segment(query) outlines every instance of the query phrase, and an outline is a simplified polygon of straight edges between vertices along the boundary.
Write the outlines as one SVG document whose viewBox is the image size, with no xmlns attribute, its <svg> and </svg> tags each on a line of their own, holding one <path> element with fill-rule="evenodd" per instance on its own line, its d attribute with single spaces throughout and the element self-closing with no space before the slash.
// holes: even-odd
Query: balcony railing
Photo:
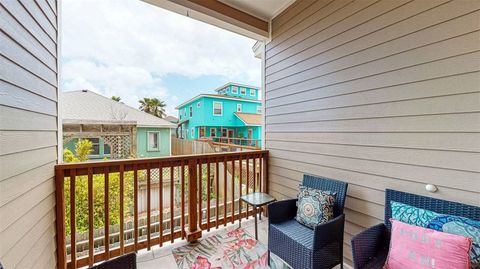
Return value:
<svg viewBox="0 0 480 269">
<path fill-rule="evenodd" d="M 181 238 L 191 242 L 201 237 L 202 230 L 218 227 L 253 214 L 253 210 L 240 202 L 240 195 L 256 191 L 267 192 L 268 151 L 252 151 L 127 160 L 119 160 L 56 165 L 56 179 L 58 268 L 74 268 L 86 266 L 130 252 L 150 248 L 155 245 L 161 246 L 166 242 Z"/>
</svg>

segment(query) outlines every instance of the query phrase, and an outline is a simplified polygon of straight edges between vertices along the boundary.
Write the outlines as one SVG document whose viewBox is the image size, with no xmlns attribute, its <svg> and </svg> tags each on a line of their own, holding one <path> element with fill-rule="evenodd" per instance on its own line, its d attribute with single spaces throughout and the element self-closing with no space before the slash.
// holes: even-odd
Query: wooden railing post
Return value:
<svg viewBox="0 0 480 269">
<path fill-rule="evenodd" d="M 64 185 L 64 169 L 56 169 L 55 186 L 56 184 L 56 229 L 57 251 L 57 268 L 62 269 L 66 269 L 66 260 L 65 229 L 65 208 Z"/>
<path fill-rule="evenodd" d="M 188 226 L 188 230 L 186 233 L 186 237 L 188 242 L 194 242 L 201 238 L 202 233 L 200 228 L 198 226 L 198 219 L 197 210 L 198 203 L 197 172 L 197 163 L 195 159 L 190 159 L 188 163 L 188 170 L 189 174 L 188 179 L 188 217 L 189 221 Z"/>
</svg>

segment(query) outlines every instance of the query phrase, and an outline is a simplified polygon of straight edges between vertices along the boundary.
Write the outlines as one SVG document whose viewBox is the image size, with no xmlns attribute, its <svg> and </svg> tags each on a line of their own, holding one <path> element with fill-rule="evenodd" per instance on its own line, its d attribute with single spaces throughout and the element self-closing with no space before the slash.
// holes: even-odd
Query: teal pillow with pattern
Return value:
<svg viewBox="0 0 480 269">
<path fill-rule="evenodd" d="M 391 200 L 392 218 L 406 223 L 421 227 L 428 228 L 442 232 L 464 236 L 472 239 L 472 248 L 470 254 L 471 268 L 480 268 L 480 221 L 458 216 L 442 214 L 436 213 L 436 212 L 424 209 L 393 201 Z"/>
<path fill-rule="evenodd" d="M 308 227 L 313 228 L 318 225 L 326 222 L 333 218 L 333 207 L 335 200 L 336 193 L 328 191 L 323 191 L 318 189 L 310 188 L 300 185 L 297 204 L 297 213 L 296 220 L 300 223 Z"/>
</svg>

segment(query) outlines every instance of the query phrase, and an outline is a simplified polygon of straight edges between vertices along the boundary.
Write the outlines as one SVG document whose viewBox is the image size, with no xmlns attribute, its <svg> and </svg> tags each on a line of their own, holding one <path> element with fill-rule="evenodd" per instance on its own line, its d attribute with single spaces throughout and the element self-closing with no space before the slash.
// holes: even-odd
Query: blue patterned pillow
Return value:
<svg viewBox="0 0 480 269">
<path fill-rule="evenodd" d="M 313 228 L 317 225 L 324 223 L 333 218 L 333 205 L 335 201 L 336 194 L 329 191 L 324 191 L 312 188 L 310 188 L 300 185 L 299 189 L 300 189 L 298 196 L 297 209 L 297 213 L 296 220 L 300 223 L 308 227 Z"/>
<path fill-rule="evenodd" d="M 428 210 L 423 209 L 397 202 L 391 200 L 392 218 L 406 223 L 439 231 L 452 234 L 460 235 L 471 238 L 473 242 L 470 257 L 472 268 L 480 268 L 480 221 L 476 220 L 472 220 L 464 217 L 441 214 Z"/>
</svg>

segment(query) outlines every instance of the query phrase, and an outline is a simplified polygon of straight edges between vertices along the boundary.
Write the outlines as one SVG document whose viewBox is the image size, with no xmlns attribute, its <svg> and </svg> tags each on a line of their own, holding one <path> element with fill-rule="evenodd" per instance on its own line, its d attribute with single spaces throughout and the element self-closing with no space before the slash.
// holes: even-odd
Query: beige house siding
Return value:
<svg viewBox="0 0 480 269">
<path fill-rule="evenodd" d="M 55 207 L 54 166 L 57 161 L 57 5 L 55 0 L 16 1 L 0 0 L 0 74 L 0 245 L 0 262 L 7 268 L 54 268 L 56 263 L 55 252 Z"/>
<path fill-rule="evenodd" d="M 295 197 L 303 172 L 344 180 L 349 183 L 346 214 L 345 258 L 351 264 L 350 238 L 364 228 L 383 221 L 384 189 L 391 188 L 480 206 L 480 2 L 465 0 L 454 1 L 434 0 L 364 0 L 360 1 L 342 0 L 303 1 L 299 0 L 272 21 L 272 40 L 266 46 L 266 149 L 270 150 L 270 191 L 278 198 Z M 425 184 L 437 184 L 438 193 L 425 192 Z"/>
</svg>

